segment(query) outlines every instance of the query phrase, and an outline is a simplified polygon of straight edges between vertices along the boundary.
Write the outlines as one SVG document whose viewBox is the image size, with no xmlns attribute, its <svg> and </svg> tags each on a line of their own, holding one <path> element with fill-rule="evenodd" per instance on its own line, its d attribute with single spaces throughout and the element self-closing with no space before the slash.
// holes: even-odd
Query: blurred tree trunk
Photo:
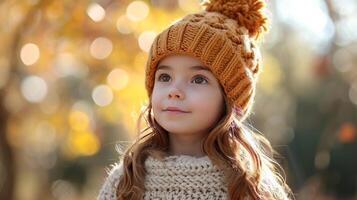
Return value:
<svg viewBox="0 0 357 200">
<path fill-rule="evenodd" d="M 9 52 L 9 57 L 8 57 L 10 69 L 8 81 L 6 85 L 0 90 L 0 161 L 3 166 L 3 172 L 4 176 L 2 182 L 0 185 L 0 200 L 14 200 L 14 189 L 16 180 L 15 159 L 15 152 L 12 148 L 8 140 L 7 135 L 7 126 L 11 113 L 8 112 L 4 104 L 4 100 L 8 92 L 13 92 L 9 89 L 11 84 L 15 83 L 22 77 L 23 73 L 19 66 L 18 52 L 22 39 L 22 34 L 32 25 L 33 19 L 35 15 L 43 6 L 48 5 L 51 1 L 40 0 L 37 4 L 30 8 L 28 12 L 24 15 L 23 21 L 21 21 L 13 32 L 12 42 L 10 43 Z"/>
<path fill-rule="evenodd" d="M 3 102 L 4 94 L 6 91 L 4 89 L 0 91 L 0 146 L 0 151 L 1 153 L 0 158 L 1 158 L 0 162 L 2 163 L 4 170 L 1 174 L 4 174 L 3 181 L 0 186 L 2 186 L 0 189 L 0 199 L 12 200 L 13 198 L 13 193 L 15 177 L 15 171 L 14 169 L 15 165 L 13 151 L 7 140 L 6 135 L 7 128 L 6 123 L 9 116 L 9 114 L 4 106 Z"/>
</svg>

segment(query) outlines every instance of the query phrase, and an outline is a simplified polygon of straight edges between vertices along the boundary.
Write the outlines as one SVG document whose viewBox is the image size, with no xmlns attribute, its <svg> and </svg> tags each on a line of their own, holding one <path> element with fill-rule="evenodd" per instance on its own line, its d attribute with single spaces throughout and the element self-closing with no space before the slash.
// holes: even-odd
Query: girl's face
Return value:
<svg viewBox="0 0 357 200">
<path fill-rule="evenodd" d="M 213 124 L 217 123 L 224 109 L 224 98 L 218 81 L 205 65 L 199 60 L 193 57 L 184 55 L 171 55 L 163 59 L 159 62 L 155 76 L 155 82 L 152 97 L 152 107 L 155 119 L 162 127 L 170 133 L 179 134 L 206 134 Z"/>
</svg>

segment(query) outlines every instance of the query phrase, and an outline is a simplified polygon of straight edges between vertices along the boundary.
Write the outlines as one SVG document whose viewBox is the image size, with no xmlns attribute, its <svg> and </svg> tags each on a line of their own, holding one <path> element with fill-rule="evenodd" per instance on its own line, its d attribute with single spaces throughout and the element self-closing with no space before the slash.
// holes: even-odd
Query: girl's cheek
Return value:
<svg viewBox="0 0 357 200">
<path fill-rule="evenodd" d="M 152 99 L 152 104 L 154 112 L 156 112 L 158 110 L 159 104 L 158 100 L 156 96 L 153 96 Z"/>
<path fill-rule="evenodd" d="M 205 96 L 209 95 L 209 93 L 211 93 L 210 89 L 208 87 L 204 86 L 194 85 L 190 85 L 192 86 L 188 86 L 186 91 L 188 91 L 190 93 L 197 94 L 195 95 L 202 96 L 202 95 Z"/>
<path fill-rule="evenodd" d="M 156 87 L 155 85 L 152 95 L 152 101 L 158 103 L 160 100 L 161 99 L 163 98 L 167 90 L 166 89 L 166 88 L 159 85 L 157 85 Z"/>
<path fill-rule="evenodd" d="M 156 82 L 154 86 L 155 89 L 156 87 L 157 91 L 159 91 L 165 88 L 166 87 L 168 86 L 164 86 L 166 85 L 161 82 Z"/>
</svg>

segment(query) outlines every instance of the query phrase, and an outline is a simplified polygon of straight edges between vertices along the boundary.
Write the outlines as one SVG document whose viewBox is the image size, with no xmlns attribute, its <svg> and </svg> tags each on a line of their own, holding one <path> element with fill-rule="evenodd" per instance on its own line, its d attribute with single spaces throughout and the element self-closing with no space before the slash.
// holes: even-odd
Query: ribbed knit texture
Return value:
<svg viewBox="0 0 357 200">
<path fill-rule="evenodd" d="M 144 195 L 144 200 L 155 199 L 179 199 L 183 200 L 188 199 L 192 200 L 199 199 L 227 199 L 227 189 L 223 172 L 215 167 L 209 158 L 206 156 L 198 158 L 181 154 L 180 156 L 171 156 L 167 157 L 162 161 L 156 159 L 152 157 L 148 157 L 145 163 L 147 174 L 145 178 L 145 187 L 146 191 Z M 98 195 L 97 200 L 116 200 L 116 189 L 122 172 L 122 168 L 120 164 L 115 164 L 108 174 L 108 176 Z"/>
</svg>

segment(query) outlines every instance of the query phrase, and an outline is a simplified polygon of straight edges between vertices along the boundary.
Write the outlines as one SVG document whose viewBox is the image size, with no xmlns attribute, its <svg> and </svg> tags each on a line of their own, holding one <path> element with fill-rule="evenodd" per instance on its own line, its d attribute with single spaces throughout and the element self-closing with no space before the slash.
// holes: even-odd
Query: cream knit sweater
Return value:
<svg viewBox="0 0 357 200">
<path fill-rule="evenodd" d="M 227 199 L 227 189 L 223 172 L 217 169 L 207 155 L 199 158 L 186 155 L 175 155 L 166 157 L 163 161 L 158 160 L 149 156 L 145 162 L 145 167 L 147 171 L 145 179 L 145 189 L 144 200 L 155 199 L 178 199 L 183 200 L 188 199 L 192 200 L 199 199 L 211 200 L 216 199 Z M 114 164 L 108 174 L 108 175 L 98 195 L 97 200 L 116 200 L 116 190 L 122 171 L 122 164 Z"/>
</svg>

